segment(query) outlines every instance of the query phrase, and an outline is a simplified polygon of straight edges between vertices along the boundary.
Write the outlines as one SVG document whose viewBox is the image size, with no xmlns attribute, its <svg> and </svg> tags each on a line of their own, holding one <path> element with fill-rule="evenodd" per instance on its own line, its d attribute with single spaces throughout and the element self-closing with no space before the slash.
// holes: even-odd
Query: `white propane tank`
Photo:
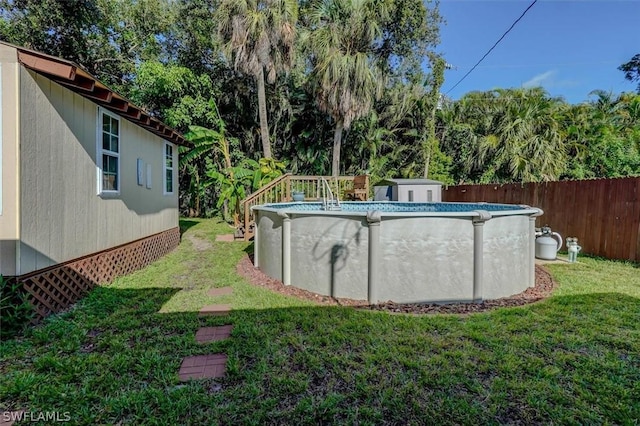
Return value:
<svg viewBox="0 0 640 426">
<path fill-rule="evenodd" d="M 550 231 L 552 230 L 548 227 L 543 227 L 541 234 L 536 237 L 535 246 L 535 257 L 539 259 L 548 260 L 555 260 L 558 252 L 562 246 L 563 242 L 562 238 L 559 233 Z"/>
</svg>

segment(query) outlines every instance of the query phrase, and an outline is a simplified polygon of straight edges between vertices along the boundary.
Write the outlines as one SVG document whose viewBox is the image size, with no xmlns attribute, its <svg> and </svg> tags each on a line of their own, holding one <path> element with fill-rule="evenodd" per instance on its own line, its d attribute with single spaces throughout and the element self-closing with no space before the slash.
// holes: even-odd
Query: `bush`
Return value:
<svg viewBox="0 0 640 426">
<path fill-rule="evenodd" d="M 33 308 L 28 299 L 27 295 L 19 282 L 6 279 L 0 274 L 0 339 L 2 340 L 10 338 L 21 332 L 26 325 L 30 322 L 34 315 Z"/>
</svg>

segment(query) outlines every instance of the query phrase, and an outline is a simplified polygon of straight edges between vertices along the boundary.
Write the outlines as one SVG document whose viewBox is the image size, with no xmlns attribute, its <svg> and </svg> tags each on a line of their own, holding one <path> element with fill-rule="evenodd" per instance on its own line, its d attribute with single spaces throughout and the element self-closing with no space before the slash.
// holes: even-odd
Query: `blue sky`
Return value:
<svg viewBox="0 0 640 426">
<path fill-rule="evenodd" d="M 616 93 L 635 90 L 636 84 L 627 81 L 617 67 L 631 59 L 633 55 L 640 52 L 640 0 L 539 0 L 525 16 L 481 64 L 447 96 L 457 99 L 469 91 L 511 87 L 543 86 L 551 95 L 562 96 L 567 102 L 576 103 L 587 100 L 590 91 L 600 89 Z M 440 11 L 446 22 L 441 28 L 441 42 L 437 49 L 457 69 L 446 71 L 442 92 L 447 93 L 499 38 L 533 0 L 440 0 Z"/>
</svg>

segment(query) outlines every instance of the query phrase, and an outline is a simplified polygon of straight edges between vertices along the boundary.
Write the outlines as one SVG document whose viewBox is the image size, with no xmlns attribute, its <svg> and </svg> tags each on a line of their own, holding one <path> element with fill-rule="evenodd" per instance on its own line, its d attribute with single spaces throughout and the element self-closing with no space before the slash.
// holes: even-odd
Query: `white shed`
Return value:
<svg viewBox="0 0 640 426">
<path fill-rule="evenodd" d="M 379 201 L 423 202 L 441 202 L 442 198 L 442 182 L 428 179 L 385 179 L 374 186 L 374 200 Z"/>
</svg>

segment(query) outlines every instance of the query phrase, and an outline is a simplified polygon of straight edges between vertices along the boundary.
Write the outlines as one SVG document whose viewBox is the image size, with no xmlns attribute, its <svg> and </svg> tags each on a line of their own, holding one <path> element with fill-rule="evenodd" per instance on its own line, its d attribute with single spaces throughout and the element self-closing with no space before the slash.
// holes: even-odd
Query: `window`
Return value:
<svg viewBox="0 0 640 426">
<path fill-rule="evenodd" d="M 173 164 L 173 146 L 169 143 L 165 143 L 164 148 L 164 177 L 165 181 L 164 192 L 166 194 L 173 194 L 174 190 L 173 173 L 174 169 Z"/>
<path fill-rule="evenodd" d="M 100 128 L 99 133 L 98 166 L 99 170 L 98 183 L 98 193 L 119 193 L 120 189 L 120 159 L 119 150 L 120 146 L 119 119 L 101 109 L 99 111 L 99 120 Z"/>
<path fill-rule="evenodd" d="M 428 202 L 432 202 L 433 200 L 433 191 L 431 190 L 427 190 L 427 200 Z"/>
</svg>

